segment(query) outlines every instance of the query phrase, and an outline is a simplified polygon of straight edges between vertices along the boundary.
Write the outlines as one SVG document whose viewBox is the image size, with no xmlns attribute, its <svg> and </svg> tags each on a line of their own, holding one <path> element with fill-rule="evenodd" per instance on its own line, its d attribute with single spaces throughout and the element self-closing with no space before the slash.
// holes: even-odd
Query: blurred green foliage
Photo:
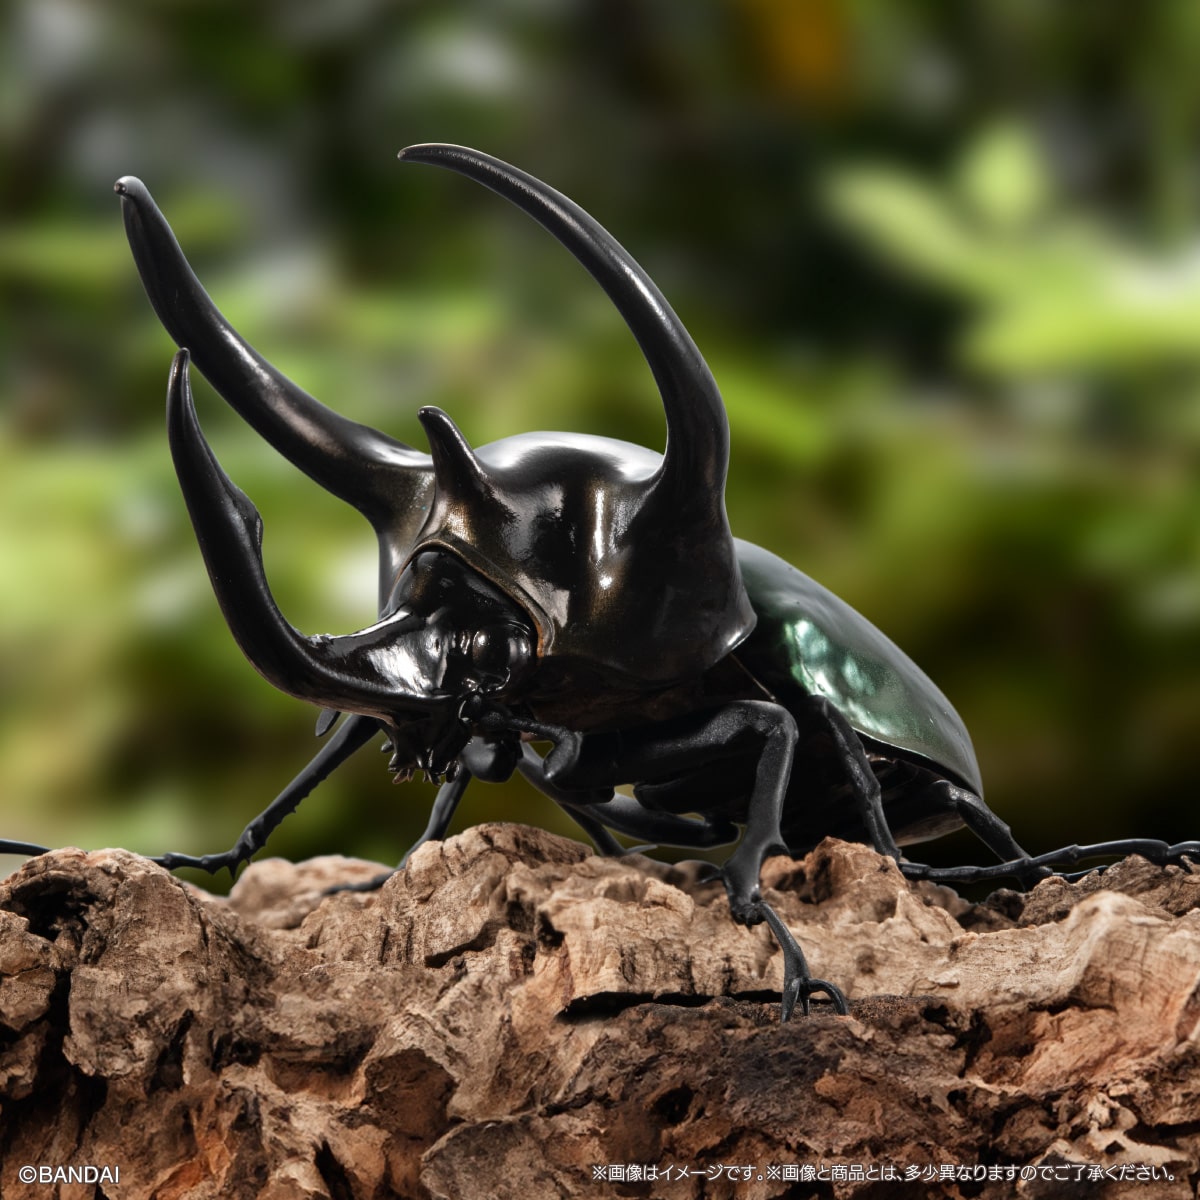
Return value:
<svg viewBox="0 0 1200 1200">
<path fill-rule="evenodd" d="M 1200 355 L 1200 257 L 1194 248 L 1172 244 L 1148 248 L 1104 222 L 1056 201 L 1048 167 L 1028 131 L 1017 124 L 1007 123 L 982 131 L 945 182 L 889 166 L 852 166 L 831 173 L 828 189 L 830 208 L 868 244 L 916 278 L 938 286 L 972 303 L 971 323 L 961 342 L 962 360 L 992 374 L 1018 380 L 1036 373 L 1149 369 L 1174 362 L 1192 366 Z"/>
<path fill-rule="evenodd" d="M 786 556 L 846 597 L 910 652 L 950 694 L 974 733 L 990 801 L 1032 849 L 1108 835 L 1197 836 L 1191 750 L 1200 727 L 1200 263 L 1195 136 L 1200 110 L 1200 8 L 1180 0 L 1142 6 L 990 0 L 967 6 L 851 0 L 579 0 L 197 2 L 12 0 L 0 15 L 0 836 L 146 850 L 222 850 L 313 752 L 311 711 L 271 690 L 241 659 L 217 611 L 172 477 L 160 424 L 170 344 L 145 304 L 126 250 L 111 182 L 136 172 L 151 186 L 212 294 L 253 344 L 327 404 L 422 446 L 416 409 L 433 402 L 452 412 L 475 443 L 525 429 L 576 428 L 661 446 L 661 410 L 636 347 L 601 294 L 541 230 L 479 189 L 390 161 L 404 143 L 436 139 L 478 145 L 554 183 L 599 217 L 649 269 L 693 331 L 727 396 L 734 446 L 728 501 L 735 531 Z M 263 509 L 270 580 L 288 616 L 304 630 L 351 630 L 372 618 L 375 548 L 363 523 L 278 459 L 200 385 L 201 417 L 224 464 Z M 424 825 L 432 788 L 389 788 L 381 760 L 366 752 L 310 798 L 271 843 L 289 856 L 339 850 L 393 861 Z M 556 819 L 529 790 L 478 787 L 459 818 Z M 979 856 L 963 842 L 928 856 Z"/>
</svg>

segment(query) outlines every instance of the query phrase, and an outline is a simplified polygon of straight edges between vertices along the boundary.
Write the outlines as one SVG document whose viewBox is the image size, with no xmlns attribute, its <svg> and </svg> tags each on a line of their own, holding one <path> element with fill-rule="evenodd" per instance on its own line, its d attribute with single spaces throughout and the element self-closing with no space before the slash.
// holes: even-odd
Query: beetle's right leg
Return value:
<svg viewBox="0 0 1200 1200">
<path fill-rule="evenodd" d="M 470 781 L 475 777 L 487 782 L 502 782 L 511 776 L 514 767 L 519 761 L 522 747 L 510 733 L 500 738 L 474 736 L 462 750 L 457 760 L 458 770 L 453 779 L 449 779 L 438 789 L 425 830 L 404 855 L 396 868 L 381 873 L 365 881 L 334 886 L 327 889 L 325 895 L 344 891 L 369 892 L 377 890 L 395 874 L 406 867 L 413 853 L 427 842 L 444 839 L 459 804 Z"/>
<path fill-rule="evenodd" d="M 214 875 L 223 869 L 229 869 L 231 876 L 236 876 L 238 869 L 265 845 L 270 835 L 307 795 L 337 767 L 368 742 L 382 728 L 376 719 L 358 715 L 350 715 L 316 756 L 287 786 L 271 804 L 248 824 L 232 848 L 223 853 L 195 856 L 178 853 L 169 853 L 153 857 L 153 861 L 169 870 L 187 867 L 203 870 Z"/>
</svg>

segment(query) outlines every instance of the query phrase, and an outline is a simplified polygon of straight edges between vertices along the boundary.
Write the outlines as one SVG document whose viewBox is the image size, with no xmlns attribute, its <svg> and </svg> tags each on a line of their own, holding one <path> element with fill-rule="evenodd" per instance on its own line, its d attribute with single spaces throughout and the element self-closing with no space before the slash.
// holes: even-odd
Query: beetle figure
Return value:
<svg viewBox="0 0 1200 1200">
<path fill-rule="evenodd" d="M 215 592 L 233 634 L 253 666 L 278 689 L 321 706 L 319 735 L 348 715 L 314 759 L 224 855 L 161 855 L 163 865 L 237 870 L 320 780 L 383 729 L 397 780 L 420 770 L 442 783 L 422 840 L 442 837 L 469 779 L 499 780 L 518 770 L 576 818 L 605 853 L 622 852 L 610 829 L 650 841 L 697 847 L 740 841 L 720 870 L 735 922 L 768 922 L 784 952 L 783 1018 L 821 992 L 843 1013 L 847 1003 L 836 986 L 811 976 L 798 945 L 759 893 L 759 872 L 766 855 L 805 852 L 827 835 L 863 840 L 899 860 L 899 845 L 929 839 L 966 823 L 1001 859 L 1030 863 L 1004 823 L 986 807 L 970 737 L 948 700 L 907 656 L 847 604 L 784 561 L 731 535 L 723 500 L 730 439 L 717 385 L 693 341 L 649 277 L 602 227 L 570 200 L 529 175 L 485 154 L 452 145 L 419 145 L 401 152 L 402 161 L 438 165 L 478 181 L 524 210 L 567 247 L 608 294 L 634 334 L 661 392 L 668 434 L 663 455 L 614 439 L 565 433 L 523 433 L 473 449 L 444 411 L 422 408 L 428 455 L 326 409 L 264 360 L 232 329 L 207 296 L 143 183 L 129 176 L 116 184 L 137 268 L 158 317 L 179 347 L 168 388 L 168 431 L 175 466 Z M 220 468 L 200 431 L 188 385 L 188 359 L 267 441 L 320 485 L 358 508 L 376 530 L 380 550 L 379 621 L 347 636 L 302 636 L 279 612 L 265 580 L 259 512 Z M 612 792 L 633 783 L 634 799 Z M 544 759 L 530 744 L 552 743 Z"/>
<path fill-rule="evenodd" d="M 131 177 L 117 183 L 135 261 L 155 311 L 180 348 L 169 384 L 168 433 L 179 479 L 219 602 L 242 651 L 272 685 L 326 709 L 317 728 L 324 734 L 338 713 L 351 714 L 316 758 L 224 856 L 163 855 L 164 865 L 237 869 L 313 785 L 383 728 L 397 779 L 419 770 L 444 781 L 422 840 L 443 836 L 469 778 L 506 779 L 516 768 L 568 809 L 609 853 L 621 849 L 608 829 L 687 846 L 720 844 L 745 831 L 721 872 L 736 922 L 769 921 L 785 952 L 784 1015 L 819 991 L 846 1010 L 838 988 L 810 976 L 798 947 L 759 894 L 759 868 L 768 854 L 806 851 L 828 834 L 865 840 L 898 859 L 898 844 L 930 838 L 966 823 L 1004 860 L 1024 857 L 1005 825 L 986 808 L 970 737 L 948 701 L 908 657 L 842 601 L 785 562 L 731 535 L 724 506 L 729 427 L 717 385 L 687 331 L 646 274 L 604 229 L 572 202 L 531 176 L 486 155 L 454 145 L 422 145 L 404 150 L 401 160 L 443 166 L 484 184 L 523 209 L 563 243 L 603 287 L 635 335 L 661 391 L 668 433 L 664 455 L 603 437 L 524 433 L 473 450 L 446 413 L 430 407 L 419 413 L 431 447 L 428 456 L 328 410 L 271 367 L 234 332 L 203 291 L 145 186 Z M 380 544 L 380 621 L 347 637 L 303 637 L 286 622 L 271 597 L 261 560 L 259 513 L 218 466 L 199 430 L 187 381 L 189 355 L 221 395 L 282 454 L 369 519 Z M 532 739 L 553 743 L 544 760 L 529 746 Z M 634 784 L 634 800 L 612 794 L 619 784 Z"/>
</svg>

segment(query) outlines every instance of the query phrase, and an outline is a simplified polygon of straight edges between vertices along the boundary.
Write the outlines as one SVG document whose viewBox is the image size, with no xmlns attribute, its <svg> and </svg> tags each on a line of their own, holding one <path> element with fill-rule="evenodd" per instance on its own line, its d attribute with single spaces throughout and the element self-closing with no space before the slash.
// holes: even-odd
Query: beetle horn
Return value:
<svg viewBox="0 0 1200 1200">
<path fill-rule="evenodd" d="M 434 406 L 426 406 L 419 410 L 418 416 L 429 440 L 437 491 L 441 497 L 460 497 L 464 491 L 487 495 L 492 490 L 485 471 L 466 439 L 447 413 Z"/>
<path fill-rule="evenodd" d="M 495 158 L 466 147 L 442 144 L 421 144 L 404 149 L 400 160 L 441 166 L 480 182 L 521 208 L 557 238 L 573 254 L 605 290 L 632 331 L 649 364 L 663 399 L 667 426 L 666 452 L 655 483 L 670 503 L 694 503 L 697 496 L 723 498 L 729 453 L 728 421 L 719 390 L 701 354 L 682 323 L 645 271 L 602 226 L 571 200 L 530 175 Z"/>
<path fill-rule="evenodd" d="M 188 378 L 189 353 L 182 349 L 173 360 L 168 389 L 167 410 L 168 437 L 172 456 L 195 532 L 219 603 L 233 636 L 252 665 L 275 687 L 299 698 L 344 711 L 387 717 L 402 711 L 429 713 L 433 701 L 450 698 L 414 692 L 392 670 L 403 635 L 424 626 L 424 619 L 400 612 L 361 632 L 343 637 L 306 637 L 289 624 L 279 611 L 266 580 L 261 551 L 262 521 L 255 505 L 224 473 L 199 429 Z"/>
<path fill-rule="evenodd" d="M 218 392 L 270 444 L 324 488 L 360 509 L 379 531 L 387 525 L 396 508 L 396 497 L 420 486 L 415 478 L 408 489 L 396 479 L 413 468 L 429 469 L 427 456 L 373 429 L 350 420 L 326 407 L 272 366 L 239 335 L 213 303 L 189 265 L 173 233 L 143 182 L 129 175 L 117 182 L 114 189 L 121 198 L 124 223 L 136 266 L 155 313 L 178 346 L 188 348 L 197 366 Z"/>
</svg>

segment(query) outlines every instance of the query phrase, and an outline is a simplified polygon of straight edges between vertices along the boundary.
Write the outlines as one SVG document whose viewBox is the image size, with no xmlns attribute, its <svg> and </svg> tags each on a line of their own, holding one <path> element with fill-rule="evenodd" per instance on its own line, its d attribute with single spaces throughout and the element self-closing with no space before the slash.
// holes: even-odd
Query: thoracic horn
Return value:
<svg viewBox="0 0 1200 1200">
<path fill-rule="evenodd" d="M 649 364 L 662 396 L 667 426 L 666 453 L 652 490 L 661 493 L 669 504 L 682 504 L 690 508 L 713 498 L 722 507 L 729 452 L 728 422 L 719 390 L 701 354 L 682 323 L 645 271 L 600 224 L 571 200 L 539 180 L 495 158 L 466 147 L 442 144 L 421 144 L 404 149 L 400 160 L 441 166 L 480 182 L 525 211 L 558 239 L 573 254 L 605 290 L 632 331 Z"/>
</svg>

